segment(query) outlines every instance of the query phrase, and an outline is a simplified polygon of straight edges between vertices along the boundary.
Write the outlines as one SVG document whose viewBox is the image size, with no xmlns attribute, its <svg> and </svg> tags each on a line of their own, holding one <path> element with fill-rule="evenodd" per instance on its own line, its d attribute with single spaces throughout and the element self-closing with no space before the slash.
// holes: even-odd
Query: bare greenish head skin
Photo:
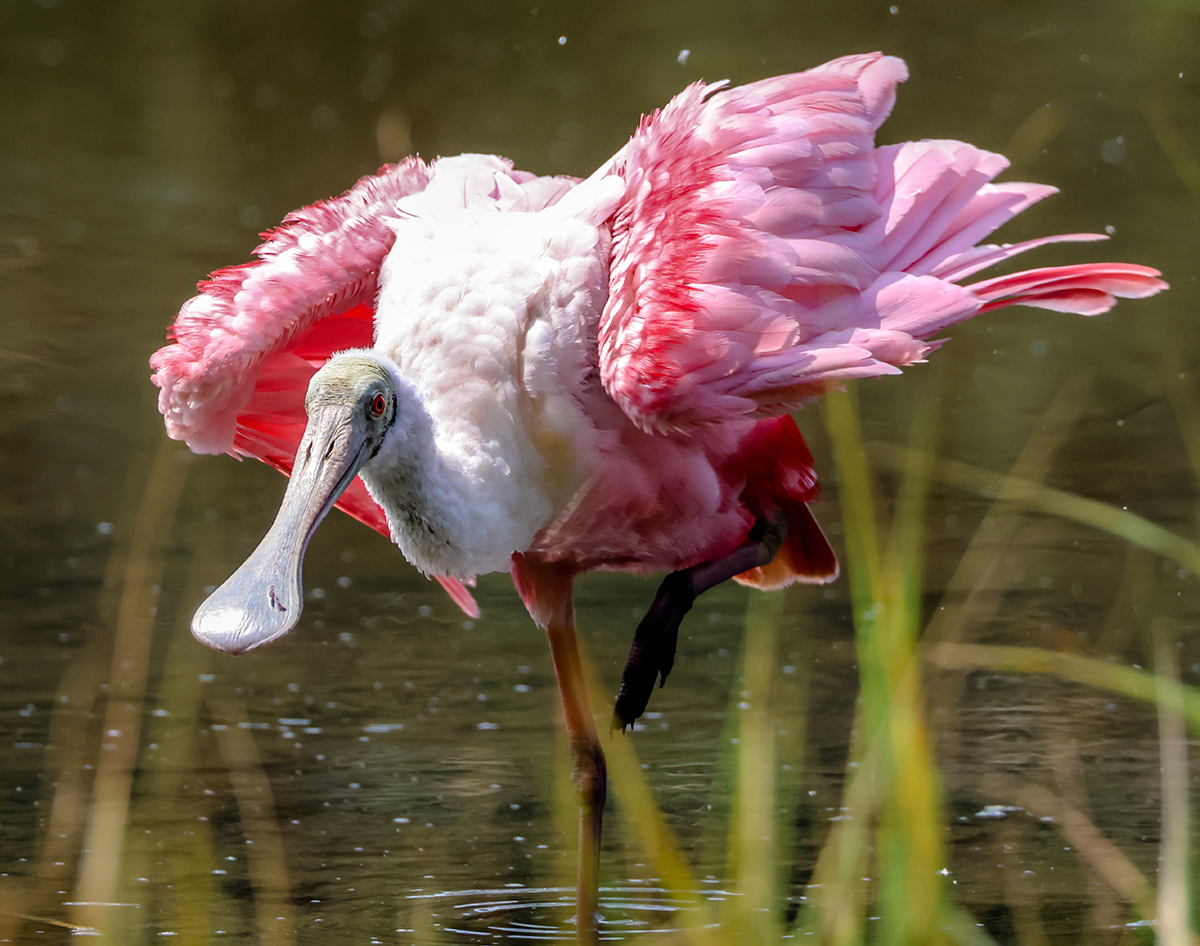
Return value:
<svg viewBox="0 0 1200 946">
<path fill-rule="evenodd" d="M 360 469 L 377 452 L 396 415 L 396 393 L 392 378 L 382 363 L 368 354 L 354 353 L 333 358 L 312 377 L 305 403 L 308 420 L 282 504 L 273 524 L 255 551 L 199 608 L 192 621 L 193 635 L 212 648 L 229 653 L 240 654 L 275 640 L 295 628 L 303 607 L 302 570 L 304 552 L 315 530 Z"/>
<path fill-rule="evenodd" d="M 390 374 L 378 358 L 363 354 L 348 354 L 334 357 L 315 374 L 311 380 L 305 401 L 306 412 L 310 414 L 310 425 L 314 407 L 353 405 L 358 411 L 352 411 L 355 419 L 363 421 L 366 427 L 378 430 L 378 441 L 394 418 L 395 404 L 395 390 Z M 382 414 L 375 410 L 380 406 L 375 400 L 376 396 L 383 396 L 385 403 Z"/>
</svg>

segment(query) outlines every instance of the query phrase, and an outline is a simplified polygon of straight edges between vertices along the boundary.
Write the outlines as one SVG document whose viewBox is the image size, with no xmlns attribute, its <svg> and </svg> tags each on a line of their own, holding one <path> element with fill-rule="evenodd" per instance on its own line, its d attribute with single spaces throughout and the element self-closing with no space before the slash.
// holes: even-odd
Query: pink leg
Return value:
<svg viewBox="0 0 1200 946">
<path fill-rule="evenodd" d="M 579 851 L 576 922 L 579 942 L 586 945 L 598 942 L 597 920 L 599 852 L 607 782 L 605 758 L 594 723 L 586 690 L 575 630 L 572 596 L 574 570 L 564 565 L 539 562 L 526 558 L 514 558 L 513 577 L 519 592 L 535 621 L 545 629 L 549 642 L 574 763 L 573 778 L 580 798 Z"/>
<path fill-rule="evenodd" d="M 625 729 L 643 714 L 657 679 L 663 684 L 672 667 L 676 649 L 679 625 L 698 595 L 743 572 L 770 564 L 782 545 L 787 533 L 787 520 L 781 516 L 771 522 L 757 521 L 746 541 L 725 556 L 668 574 L 660 586 L 653 603 L 638 627 L 623 674 L 614 710 L 612 729 Z"/>
</svg>

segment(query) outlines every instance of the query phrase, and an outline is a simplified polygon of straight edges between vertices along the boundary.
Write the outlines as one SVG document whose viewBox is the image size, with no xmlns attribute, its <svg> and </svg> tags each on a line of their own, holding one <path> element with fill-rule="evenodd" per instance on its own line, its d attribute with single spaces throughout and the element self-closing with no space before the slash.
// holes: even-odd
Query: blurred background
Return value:
<svg viewBox="0 0 1200 946">
<path fill-rule="evenodd" d="M 239 659 L 209 653 L 188 635 L 190 612 L 242 559 L 269 526 L 285 483 L 264 465 L 192 455 L 164 436 L 146 363 L 179 306 L 212 269 L 249 259 L 260 230 L 405 154 L 500 153 L 536 173 L 586 175 L 627 140 L 639 118 L 696 79 L 745 82 L 875 48 L 906 58 L 912 74 L 880 141 L 952 136 L 1009 155 L 1012 178 L 1063 188 L 999 233 L 1006 242 L 1056 232 L 1108 232 L 1109 244 L 1053 247 L 1021 260 L 1025 267 L 1108 258 L 1161 267 L 1173 290 L 1092 319 L 1014 308 L 960 326 L 930 364 L 859 388 L 856 414 L 877 479 L 865 504 L 889 522 L 911 429 L 926 429 L 942 465 L 927 478 L 912 660 L 926 679 L 916 703 L 937 823 L 939 928 L 1000 943 L 1141 942 L 1165 909 L 1187 904 L 1192 772 L 1175 703 L 1162 703 L 1163 681 L 1200 682 L 1196 561 L 1151 528 L 1144 543 L 1128 539 L 1144 522 L 1195 541 L 1200 433 L 1197 399 L 1197 200 L 1200 196 L 1200 7 L 1183 1 L 1050 0 L 630 3 L 247 0 L 2 0 L 0 25 L 0 942 L 54 942 L 84 931 L 115 941 L 434 943 L 570 938 L 573 809 L 549 653 L 504 575 L 479 580 L 482 619 L 469 621 L 382 538 L 341 515 L 323 525 L 308 554 L 306 620 L 288 639 Z M 826 941 L 851 941 L 887 921 L 886 843 L 860 839 L 862 915 L 847 928 L 808 906 L 853 774 L 864 759 L 860 660 L 848 581 L 765 598 L 731 586 L 704 596 L 686 622 L 675 669 L 638 730 L 615 742 L 614 791 L 602 872 L 606 939 L 757 942 L 809 932 Z M 598 574 L 578 582 L 580 631 L 596 669 L 601 720 L 655 582 Z M 843 550 L 836 428 L 815 407 L 798 414 L 826 486 L 818 517 Z M 1032 505 L 992 504 L 996 481 L 1007 472 L 1060 491 Z M 1084 524 L 1063 495 L 1097 501 L 1113 528 Z M 1121 690 L 1102 669 L 1147 673 Z M 1034 649 L 1097 671 L 1038 664 Z M 863 812 L 892 797 L 885 778 Z"/>
</svg>

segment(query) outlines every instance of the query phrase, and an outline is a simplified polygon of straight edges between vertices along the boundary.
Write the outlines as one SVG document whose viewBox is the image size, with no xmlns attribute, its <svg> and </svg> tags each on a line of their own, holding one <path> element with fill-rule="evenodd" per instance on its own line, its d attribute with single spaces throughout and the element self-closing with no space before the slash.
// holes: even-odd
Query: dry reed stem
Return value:
<svg viewBox="0 0 1200 946">
<path fill-rule="evenodd" d="M 54 786 L 29 907 L 35 914 L 63 911 L 63 893 L 75 878 L 91 796 L 93 764 L 97 755 L 95 713 L 106 671 L 102 642 L 94 636 L 72 661 L 56 692 L 47 739 L 45 784 Z"/>
<path fill-rule="evenodd" d="M 37 915 L 63 911 L 66 886 L 77 881 L 84 834 L 88 824 L 96 768 L 104 735 L 95 714 L 111 661 L 112 638 L 92 632 L 83 648 L 75 655 L 55 694 L 47 740 L 45 784 L 54 788 L 46 804 L 49 810 L 38 867 L 24 908 Z M 102 616 L 119 611 L 131 550 L 128 542 L 117 542 L 108 559 L 95 612 Z M 123 523 L 133 520 L 146 496 L 146 485 L 154 458 L 140 457 L 133 460 L 117 520 Z M 156 424 L 155 440 L 162 438 Z"/>
<path fill-rule="evenodd" d="M 1189 806 L 1189 779 L 1186 725 L 1180 712 L 1159 699 L 1158 710 L 1162 797 L 1161 836 L 1157 904 L 1158 924 L 1156 932 L 1160 946 L 1188 946 L 1190 939 L 1190 901 L 1189 866 L 1192 833 Z M 1159 678 L 1179 687 L 1179 672 L 1176 633 L 1165 617 L 1157 617 L 1152 625 L 1154 668 Z"/>
<path fill-rule="evenodd" d="M 243 705 L 235 700 L 210 700 L 213 717 L 224 724 L 224 728 L 214 727 L 220 754 L 227 768 L 232 791 L 238 806 L 242 831 L 246 841 L 250 880 L 255 891 L 254 906 L 260 946 L 279 946 L 292 942 L 296 931 L 285 849 L 275 810 L 270 783 L 263 768 Z"/>
<path fill-rule="evenodd" d="M 133 826 L 153 825 L 154 833 L 131 832 L 126 876 L 150 876 L 152 872 L 168 871 L 160 880 L 160 888 L 172 894 L 174 913 L 170 920 L 164 906 L 164 929 L 176 935 L 175 946 L 202 945 L 212 941 L 213 902 L 216 898 L 210 822 L 203 817 L 189 824 L 178 817 L 179 810 L 193 810 L 195 795 L 185 795 L 184 780 L 205 779 L 196 753 L 206 686 L 201 677 L 212 661 L 213 651 L 198 644 L 191 635 L 187 612 L 177 614 L 154 697 L 157 712 L 149 717 L 144 728 L 146 743 L 156 747 L 153 753 L 144 752 L 139 760 L 138 791 L 129 820 Z M 210 545 L 199 543 L 197 551 L 189 557 L 180 600 L 187 600 L 189 590 L 200 587 L 211 556 Z M 216 799 L 206 795 L 206 818 L 211 816 Z"/>
<path fill-rule="evenodd" d="M 1030 815 L 1054 826 L 1068 843 L 1091 865 L 1118 895 L 1134 906 L 1145 919 L 1154 921 L 1154 893 L 1149 881 L 1124 853 L 1100 831 L 1085 814 L 1064 801 L 1046 787 L 997 774 L 992 784 L 997 788 L 997 795 L 1023 809 Z"/>
<path fill-rule="evenodd" d="M 1163 805 L 1163 841 L 1160 857 L 1160 885 L 1158 905 L 1164 943 L 1175 946 L 1196 938 L 1192 932 L 1191 898 L 1193 861 L 1187 742 L 1187 733 L 1183 716 L 1159 700 L 1158 710 L 1162 764 Z M 1200 487 L 1200 400 L 1187 382 L 1187 374 L 1180 353 L 1165 356 L 1160 377 L 1164 377 L 1167 395 L 1174 412 L 1196 484 Z M 1177 634 L 1169 631 L 1164 617 L 1158 617 L 1153 621 L 1154 665 L 1157 674 L 1179 685 Z M 1200 163 L 1187 148 L 1189 189 L 1200 198 Z M 1161 117 L 1164 125 L 1174 132 L 1164 113 Z"/>
<path fill-rule="evenodd" d="M 1013 506 L 1003 483 L 996 498 L 981 521 L 988 526 L 975 532 L 946 586 L 941 604 L 931 617 L 922 635 L 923 643 L 958 640 L 965 626 L 983 624 L 998 607 L 998 597 L 994 592 L 991 577 L 1024 518 L 1023 511 Z M 1092 384 L 1090 377 L 1080 375 L 1065 384 L 1051 402 L 1009 471 L 1010 476 L 1037 482 L 1044 480 L 1054 457 L 1067 438 L 1072 425 L 1083 413 Z M 884 453 L 878 443 L 872 443 L 869 448 L 877 457 L 898 468 L 901 458 L 898 448 Z"/>
<path fill-rule="evenodd" d="M 147 669 L 153 629 L 155 597 L 152 589 L 162 572 L 162 553 L 182 492 L 185 475 L 179 464 L 179 447 L 162 439 L 155 455 L 138 512 L 133 521 L 117 619 L 101 748 L 93 789 L 93 801 L 85 834 L 72 922 L 107 932 L 109 908 L 118 882 L 134 770 L 138 752 Z"/>
</svg>

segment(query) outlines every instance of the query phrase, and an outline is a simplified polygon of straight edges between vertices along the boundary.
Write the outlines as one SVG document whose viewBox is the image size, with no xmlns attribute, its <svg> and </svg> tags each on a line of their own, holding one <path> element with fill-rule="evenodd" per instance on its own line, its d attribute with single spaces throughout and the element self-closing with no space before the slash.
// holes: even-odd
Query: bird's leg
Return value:
<svg viewBox="0 0 1200 946">
<path fill-rule="evenodd" d="M 598 943 L 597 913 L 599 856 L 603 813 L 606 796 L 606 763 L 589 704 L 575 629 L 572 600 L 573 570 L 561 564 L 540 562 L 519 556 L 514 558 L 513 577 L 524 602 L 536 622 L 546 630 L 562 703 L 574 766 L 573 777 L 580 801 L 579 858 L 577 880 L 577 934 L 580 944 Z"/>
<path fill-rule="evenodd" d="M 743 572 L 770 564 L 781 547 L 787 532 L 787 520 L 781 515 L 771 520 L 758 520 L 743 543 L 724 556 L 670 573 L 665 577 L 647 613 L 638 626 L 622 678 L 614 710 L 612 729 L 625 729 L 643 714 L 657 679 L 663 684 L 672 668 L 676 650 L 679 625 L 698 595 Z"/>
</svg>

